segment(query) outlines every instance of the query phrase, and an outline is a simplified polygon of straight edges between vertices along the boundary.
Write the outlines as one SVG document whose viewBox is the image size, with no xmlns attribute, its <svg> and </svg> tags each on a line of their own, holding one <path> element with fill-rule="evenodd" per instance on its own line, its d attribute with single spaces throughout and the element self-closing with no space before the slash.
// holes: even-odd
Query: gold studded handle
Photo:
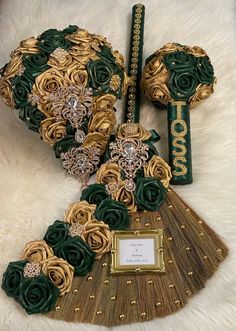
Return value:
<svg viewBox="0 0 236 331">
<path fill-rule="evenodd" d="M 141 93 L 140 89 L 139 84 L 141 78 L 142 68 L 143 42 L 144 26 L 144 21 L 145 9 L 144 5 L 140 4 L 135 4 L 132 9 L 132 18 L 130 40 L 130 48 L 128 70 L 128 74 L 131 78 L 131 82 L 128 89 L 127 94 L 125 108 L 125 121 L 132 123 L 138 123 L 140 115 L 140 97 Z"/>
</svg>

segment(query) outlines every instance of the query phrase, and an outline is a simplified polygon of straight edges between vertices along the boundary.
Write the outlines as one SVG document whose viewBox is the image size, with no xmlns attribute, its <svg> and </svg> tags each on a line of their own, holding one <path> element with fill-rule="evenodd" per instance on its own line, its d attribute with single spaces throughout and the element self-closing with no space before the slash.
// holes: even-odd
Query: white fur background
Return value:
<svg viewBox="0 0 236 331">
<path fill-rule="evenodd" d="M 114 328 L 114 330 L 137 331 L 151 330 L 176 331 L 236 331 L 236 199 L 235 179 L 236 149 L 235 145 L 236 105 L 235 101 L 236 79 L 236 32 L 235 1 L 205 0 L 143 0 L 146 8 L 144 59 L 166 42 L 172 41 L 201 46 L 206 49 L 212 61 L 218 81 L 214 95 L 191 112 L 191 119 L 194 183 L 188 186 L 176 187 L 176 191 L 219 233 L 230 248 L 230 255 L 203 291 L 191 300 L 187 306 L 175 315 L 141 324 Z M 79 186 L 76 180 L 66 175 L 48 145 L 40 141 L 38 135 L 30 132 L 9 108 L 0 101 L 0 276 L 10 261 L 17 260 L 22 249 L 27 241 L 42 238 L 47 226 L 57 218 L 61 219 L 68 204 L 79 198 Z M 136 1 L 118 0 L 66 0 L 0 0 L 0 67 L 8 61 L 10 52 L 18 45 L 19 41 L 32 35 L 36 36 L 46 29 L 53 27 L 61 29 L 70 24 L 76 24 L 92 32 L 105 35 L 115 48 L 127 57 L 131 7 Z M 107 328 L 91 325 L 66 323 L 49 319 L 41 315 L 35 316 L 27 316 L 21 307 L 0 290 L 0 330 L 9 331 L 28 330 L 101 331 Z M 167 140 L 166 113 L 155 109 L 150 103 L 144 100 L 141 121 L 148 128 L 154 128 L 163 136 L 158 146 L 161 155 L 166 158 L 167 154 Z M 122 103 L 118 103 L 119 115 L 121 119 Z"/>
</svg>

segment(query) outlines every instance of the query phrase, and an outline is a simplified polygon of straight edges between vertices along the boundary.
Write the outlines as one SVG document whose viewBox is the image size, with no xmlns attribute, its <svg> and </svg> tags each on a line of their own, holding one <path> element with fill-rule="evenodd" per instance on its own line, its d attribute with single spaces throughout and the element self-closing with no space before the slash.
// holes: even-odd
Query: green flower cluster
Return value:
<svg viewBox="0 0 236 331">
<path fill-rule="evenodd" d="M 108 224 L 111 230 L 124 230 L 129 228 L 129 217 L 128 210 L 125 204 L 111 199 L 109 194 L 104 184 L 92 184 L 82 191 L 81 200 L 85 200 L 92 204 L 96 204 L 95 217 L 99 220 L 101 220 Z M 151 177 L 144 177 L 144 173 L 140 172 L 136 179 L 136 188 L 134 192 L 135 202 L 137 206 L 138 210 L 156 211 L 164 201 L 165 197 L 166 189 L 159 180 Z"/>
<path fill-rule="evenodd" d="M 45 240 L 48 245 L 52 247 L 56 256 L 61 258 L 65 260 L 74 267 L 74 274 L 78 276 L 85 276 L 92 268 L 96 254 L 91 250 L 89 246 L 81 237 L 77 236 L 71 237 L 69 234 L 69 224 L 63 221 L 56 220 L 52 225 L 48 227 L 47 231 L 43 239 Z"/>
<path fill-rule="evenodd" d="M 41 273 L 36 277 L 28 278 L 24 277 L 24 267 L 29 261 L 25 260 L 21 260 L 23 261 L 10 262 L 6 270 L 3 275 L 2 284 L 2 288 L 8 296 L 12 297 L 19 302 L 21 306 L 25 309 L 28 314 L 41 313 L 46 312 L 52 310 L 55 304 L 60 292 L 58 288 L 47 277 Z"/>
<path fill-rule="evenodd" d="M 164 55 L 165 64 L 169 72 L 169 78 L 168 83 L 171 97 L 177 100 L 189 101 L 190 97 L 193 96 L 196 91 L 197 86 L 200 84 L 212 84 L 214 80 L 214 71 L 208 56 L 197 57 L 185 51 L 180 51 L 176 50 L 178 51 L 171 52 Z"/>
</svg>

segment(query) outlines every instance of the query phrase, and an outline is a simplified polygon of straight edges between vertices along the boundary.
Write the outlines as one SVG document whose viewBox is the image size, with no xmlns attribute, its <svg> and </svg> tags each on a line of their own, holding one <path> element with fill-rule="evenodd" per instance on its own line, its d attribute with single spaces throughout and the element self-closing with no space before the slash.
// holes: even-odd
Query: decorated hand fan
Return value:
<svg viewBox="0 0 236 331">
<path fill-rule="evenodd" d="M 144 11 L 144 5 L 138 4 L 133 7 L 131 50 L 129 71 L 133 77 L 133 84 L 128 90 L 126 113 L 127 123 L 119 125 L 114 138 L 105 154 L 107 160 L 100 167 L 96 175 L 96 183 L 89 186 L 82 191 L 81 201 L 70 204 L 63 221 L 56 220 L 47 230 L 43 239 L 27 243 L 22 253 L 22 260 L 10 263 L 3 277 L 2 287 L 8 295 L 16 299 L 29 314 L 43 312 L 49 317 L 68 321 L 90 323 L 109 326 L 145 321 L 168 315 L 182 308 L 190 298 L 205 286 L 206 281 L 210 278 L 227 255 L 227 248 L 214 232 L 169 186 L 171 175 L 170 167 L 158 154 L 153 144 L 159 138 L 155 131 L 148 131 L 137 123 L 139 116 L 139 101 L 137 95 L 141 66 Z"/>
<path fill-rule="evenodd" d="M 125 72 L 123 56 L 117 51 L 113 51 L 111 46 L 107 41 L 105 37 L 90 33 L 74 25 L 70 26 L 61 31 L 52 28 L 44 32 L 36 39 L 32 37 L 22 41 L 17 49 L 12 52 L 10 62 L 1 69 L 0 92 L 4 102 L 11 107 L 19 110 L 19 117 L 28 125 L 29 129 L 40 133 L 41 139 L 53 147 L 56 157 L 61 159 L 63 167 L 71 174 L 77 176 L 85 187 L 90 175 L 94 173 L 105 149 L 116 122 L 114 103 L 126 92 L 128 80 Z"/>
</svg>

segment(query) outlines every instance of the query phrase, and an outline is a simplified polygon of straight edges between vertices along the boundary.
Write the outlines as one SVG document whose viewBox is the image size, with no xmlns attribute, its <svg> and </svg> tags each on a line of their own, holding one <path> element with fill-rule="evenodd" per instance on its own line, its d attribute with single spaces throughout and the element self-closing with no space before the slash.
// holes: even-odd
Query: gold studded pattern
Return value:
<svg viewBox="0 0 236 331">
<path fill-rule="evenodd" d="M 144 11 L 144 6 L 141 4 L 139 4 L 134 6 L 133 16 L 132 31 L 130 50 L 130 69 L 129 74 L 132 75 L 132 83 L 129 87 L 127 93 L 127 104 L 129 105 L 127 108 L 127 122 L 130 123 L 134 122 L 135 111 L 136 97 L 137 90 L 140 88 L 137 86 L 138 64 L 139 60 L 138 58 L 142 51 L 142 43 L 140 43 L 142 36 L 142 15 Z M 130 101 L 134 101 L 131 105 Z"/>
<path fill-rule="evenodd" d="M 161 275 L 145 274 L 141 276 L 124 274 L 117 277 L 110 275 L 110 254 L 104 255 L 100 261 L 95 261 L 93 270 L 85 277 L 75 277 L 69 299 L 59 298 L 55 309 L 47 315 L 51 317 L 78 322 L 85 322 L 91 320 L 100 325 L 112 326 L 146 321 L 165 316 L 177 311 L 185 305 L 194 294 L 204 287 L 205 277 L 201 285 L 195 280 L 199 278 L 199 266 L 208 271 L 210 276 L 214 273 L 215 268 L 225 257 L 227 249 L 219 239 L 209 249 L 206 240 L 210 238 L 208 227 L 198 224 L 200 218 L 191 209 L 191 213 L 186 212 L 187 205 L 183 202 L 178 207 L 172 198 L 175 193 L 171 190 L 167 194 L 167 199 L 158 212 L 137 212 L 131 217 L 130 228 L 139 234 L 141 229 L 145 228 L 146 222 L 150 223 L 150 228 L 164 228 L 165 232 L 164 241 L 164 249 L 167 272 Z M 174 215 L 177 210 L 181 211 L 175 222 L 171 222 L 167 228 L 168 220 L 165 216 L 165 211 L 174 220 Z M 194 261 L 196 253 L 198 257 L 198 266 Z M 171 204 L 175 207 L 171 211 L 167 206 Z M 199 232 L 204 232 L 204 237 L 199 236 Z M 182 225 L 186 226 L 186 230 L 181 230 Z M 194 246 L 195 241 L 198 246 Z"/>
</svg>

